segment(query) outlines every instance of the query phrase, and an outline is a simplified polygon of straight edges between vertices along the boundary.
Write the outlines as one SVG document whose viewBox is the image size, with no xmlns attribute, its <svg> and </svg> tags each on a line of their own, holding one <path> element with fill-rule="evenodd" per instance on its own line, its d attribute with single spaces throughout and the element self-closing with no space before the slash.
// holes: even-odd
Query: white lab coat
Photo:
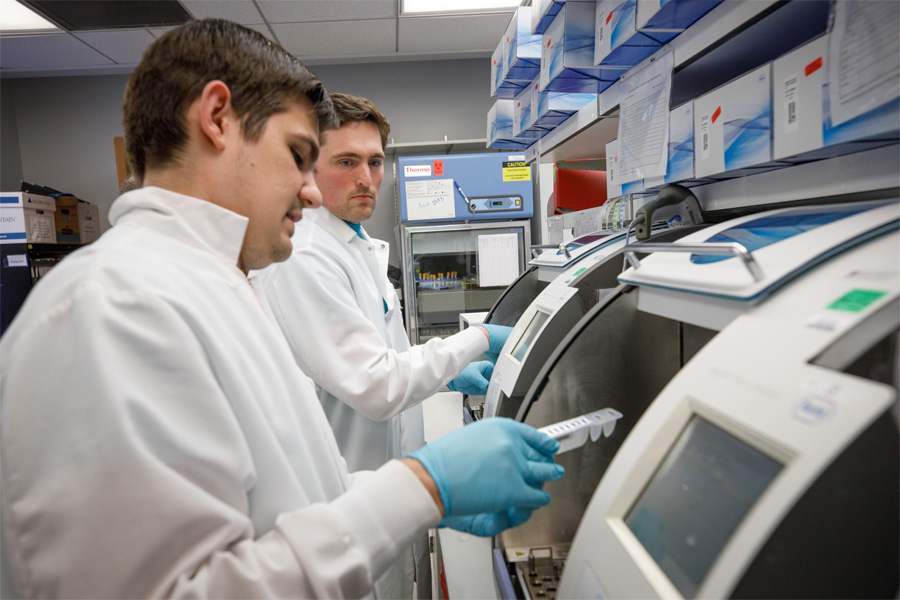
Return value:
<svg viewBox="0 0 900 600">
<path fill-rule="evenodd" d="M 373 582 L 412 540 L 441 519 L 434 502 L 409 469 L 395 460 L 374 473 L 349 474 L 311 384 L 295 364 L 289 349 L 236 264 L 247 220 L 210 203 L 152 187 L 119 197 L 109 215 L 115 226 L 95 243 L 71 255 L 40 281 L 0 343 L 0 437 L 3 559 L 22 597 L 360 597 L 371 593 Z"/>
<path fill-rule="evenodd" d="M 445 339 L 435 338 L 422 345 L 411 347 L 404 329 L 398 298 L 386 275 L 390 248 L 386 242 L 369 238 L 361 239 L 352 228 L 324 208 L 304 211 L 303 220 L 296 224 L 292 257 L 258 272 L 277 322 L 285 333 L 298 364 L 314 380 L 342 452 L 351 470 L 376 468 L 387 461 L 419 448 L 425 443 L 420 402 L 439 391 L 469 363 L 488 349 L 488 342 L 481 330 L 467 330 Z"/>
<path fill-rule="evenodd" d="M 296 224 L 292 257 L 256 273 L 263 285 L 275 318 L 285 333 L 298 364 L 316 383 L 320 399 L 331 423 L 341 451 L 351 469 L 373 469 L 425 445 L 421 402 L 442 388 L 470 362 L 488 349 L 488 341 L 480 330 L 468 330 L 447 339 L 433 339 L 426 344 L 410 348 L 397 296 L 387 277 L 389 244 L 369 237 L 360 238 L 353 229 L 323 207 L 304 211 L 303 220 Z M 430 574 L 426 536 L 416 539 L 412 553 L 404 557 L 381 581 L 379 591 L 392 597 L 412 598 L 412 579 L 417 580 L 419 597 L 430 595 Z"/>
</svg>

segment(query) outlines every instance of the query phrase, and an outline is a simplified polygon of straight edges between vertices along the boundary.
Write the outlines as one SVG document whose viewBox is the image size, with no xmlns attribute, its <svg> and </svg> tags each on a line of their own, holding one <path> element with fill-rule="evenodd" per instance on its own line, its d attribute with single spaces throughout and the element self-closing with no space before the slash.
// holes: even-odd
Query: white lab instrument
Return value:
<svg viewBox="0 0 900 600">
<path fill-rule="evenodd" d="M 575 536 L 559 586 L 560 598 L 867 597 L 896 596 L 898 561 L 898 431 L 892 408 L 897 402 L 897 339 L 900 326 L 900 235 L 894 230 L 860 243 L 800 276 L 736 319 L 693 357 L 656 399 L 625 440 L 600 482 Z"/>
</svg>

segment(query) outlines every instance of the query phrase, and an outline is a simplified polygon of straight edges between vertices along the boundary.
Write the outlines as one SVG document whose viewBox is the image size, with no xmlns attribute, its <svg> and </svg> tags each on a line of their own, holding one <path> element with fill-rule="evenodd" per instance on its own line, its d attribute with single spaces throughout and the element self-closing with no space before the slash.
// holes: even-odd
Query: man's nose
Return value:
<svg viewBox="0 0 900 600">
<path fill-rule="evenodd" d="M 366 188 L 370 188 L 372 183 L 372 175 L 369 167 L 366 163 L 357 168 L 356 181 L 357 186 Z"/>
<path fill-rule="evenodd" d="M 311 171 L 304 175 L 303 183 L 298 194 L 300 200 L 303 208 L 316 208 L 322 205 L 322 195 L 316 183 L 313 173 Z"/>
</svg>

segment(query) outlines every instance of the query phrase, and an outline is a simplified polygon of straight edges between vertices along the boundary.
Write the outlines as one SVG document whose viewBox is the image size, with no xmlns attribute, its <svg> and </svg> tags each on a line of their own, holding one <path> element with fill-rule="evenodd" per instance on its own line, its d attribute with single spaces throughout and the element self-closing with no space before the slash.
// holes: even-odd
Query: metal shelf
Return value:
<svg viewBox="0 0 900 600">
<path fill-rule="evenodd" d="M 396 143 L 392 142 L 387 144 L 385 149 L 386 156 L 413 155 L 444 154 L 471 152 L 496 152 L 500 150 L 488 148 L 486 138 L 470 139 L 414 142 Z"/>
<path fill-rule="evenodd" d="M 461 311 L 470 312 L 476 310 L 489 310 L 502 292 L 502 288 L 486 289 L 454 290 L 419 293 L 417 297 L 418 311 L 422 313 Z"/>
</svg>

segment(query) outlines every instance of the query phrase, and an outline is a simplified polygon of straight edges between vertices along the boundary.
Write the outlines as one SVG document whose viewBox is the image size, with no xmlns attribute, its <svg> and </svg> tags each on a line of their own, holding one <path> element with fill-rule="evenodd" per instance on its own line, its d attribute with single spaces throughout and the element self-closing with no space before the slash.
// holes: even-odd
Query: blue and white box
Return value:
<svg viewBox="0 0 900 600">
<path fill-rule="evenodd" d="M 669 142 L 667 150 L 667 164 L 666 175 L 659 177 L 645 178 L 645 188 L 649 189 L 661 187 L 666 184 L 687 182 L 695 179 L 694 162 L 694 132 L 693 101 L 689 101 L 671 110 L 669 114 Z"/>
<path fill-rule="evenodd" d="M 502 76 L 503 70 L 503 50 L 504 44 L 502 41 L 492 55 L 491 62 L 491 97 L 511 99 L 522 90 L 526 83 L 522 82 L 517 82 L 505 81 Z"/>
<path fill-rule="evenodd" d="M 487 116 L 487 148 L 514 149 L 524 149 L 531 145 L 534 141 L 516 140 L 513 134 L 513 99 L 498 99 L 490 109 Z"/>
<path fill-rule="evenodd" d="M 547 28 L 566 2 L 586 2 L 595 3 L 597 0 L 532 0 L 531 9 L 532 34 L 543 34 Z"/>
<path fill-rule="evenodd" d="M 682 31 L 688 28 L 724 0 L 637 0 L 637 13 L 636 26 L 639 31 L 665 44 L 675 37 Z"/>
<path fill-rule="evenodd" d="M 792 157 L 823 148 L 823 97 L 822 93 L 827 55 L 827 36 L 822 36 L 788 53 L 773 62 L 773 158 L 778 159 Z"/>
<path fill-rule="evenodd" d="M 771 139 L 771 62 L 762 66 L 696 99 L 694 105 L 695 177 L 707 177 L 750 167 L 764 167 L 772 160 Z M 731 173 L 736 177 L 740 173 Z"/>
<path fill-rule="evenodd" d="M 543 92 L 539 91 L 539 84 L 537 80 L 532 86 L 532 111 L 536 126 L 552 129 L 567 119 L 576 112 L 592 102 L 597 103 L 597 94 L 585 93 Z"/>
<path fill-rule="evenodd" d="M 532 112 L 532 99 L 534 93 L 533 84 L 527 87 L 514 99 L 513 114 L 513 134 L 516 139 L 525 140 L 537 140 L 547 133 L 547 129 L 539 128 L 535 126 L 536 118 L 536 114 Z"/>
<path fill-rule="evenodd" d="M 541 52 L 541 35 L 531 34 L 531 13 L 527 7 L 521 7 L 515 11 L 502 40 L 503 52 L 503 64 L 502 79 L 509 81 L 516 81 L 528 83 L 539 75 Z"/>
<path fill-rule="evenodd" d="M 595 15 L 595 31 L 594 64 L 627 67 L 632 67 L 651 55 L 661 46 L 661 42 L 636 30 L 636 0 L 600 0 L 597 5 Z"/>
<path fill-rule="evenodd" d="M 566 3 L 543 34 L 540 76 L 540 90 L 576 93 L 600 93 L 614 83 L 625 72 L 623 67 L 599 67 L 594 64 L 594 19 L 596 12 L 596 5 L 592 3 Z"/>
<path fill-rule="evenodd" d="M 526 164 L 523 152 L 495 152 L 491 153 L 419 156 L 403 156 L 398 159 L 398 182 L 401 222 L 440 222 L 531 218 L 533 214 L 533 184 L 530 165 Z"/>
<path fill-rule="evenodd" d="M 887 103 L 836 127 L 830 127 L 826 78 L 828 57 L 828 35 L 823 35 L 777 59 L 773 64 L 773 158 L 799 162 L 824 158 L 865 150 L 894 142 L 900 137 L 900 102 Z"/>
</svg>

